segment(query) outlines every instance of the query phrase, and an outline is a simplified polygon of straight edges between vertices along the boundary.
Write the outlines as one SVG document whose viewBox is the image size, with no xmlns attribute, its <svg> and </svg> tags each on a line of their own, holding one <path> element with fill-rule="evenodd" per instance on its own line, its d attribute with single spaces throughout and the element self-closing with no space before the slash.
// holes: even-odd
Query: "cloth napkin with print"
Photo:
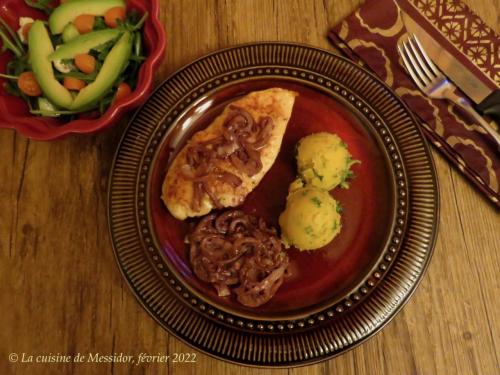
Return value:
<svg viewBox="0 0 500 375">
<path fill-rule="evenodd" d="M 333 28 L 328 35 L 332 43 L 350 58 L 369 68 L 399 95 L 417 116 L 421 123 L 421 127 L 428 139 L 441 152 L 474 184 L 495 204 L 500 208 L 500 156 L 492 139 L 466 115 L 448 101 L 430 99 L 418 90 L 399 62 L 397 43 L 407 32 L 400 10 L 402 10 L 427 31 L 431 35 L 435 35 L 440 44 L 455 56 L 460 56 L 481 80 L 492 83 L 497 89 L 500 85 L 500 39 L 487 25 L 464 4 L 458 0 L 367 0 L 361 7 Z"/>
</svg>

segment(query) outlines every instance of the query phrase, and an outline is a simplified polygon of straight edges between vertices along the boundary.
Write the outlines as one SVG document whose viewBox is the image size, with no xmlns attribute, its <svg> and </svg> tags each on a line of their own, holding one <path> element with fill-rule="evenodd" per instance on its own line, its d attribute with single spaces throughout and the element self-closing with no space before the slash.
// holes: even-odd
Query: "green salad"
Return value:
<svg viewBox="0 0 500 375">
<path fill-rule="evenodd" d="M 23 98 L 27 103 L 32 115 L 56 117 L 66 116 L 73 117 L 83 113 L 99 111 L 102 115 L 113 102 L 128 96 L 136 87 L 139 68 L 145 58 L 141 30 L 149 14 L 140 15 L 135 11 L 127 12 L 125 0 L 66 0 L 56 7 L 51 7 L 52 0 L 25 0 L 27 5 L 48 13 L 48 21 L 38 20 L 27 17 L 19 17 L 19 29 L 15 32 L 0 16 L 0 39 L 3 51 L 10 50 L 14 57 L 9 61 L 5 74 L 0 74 L 2 78 L 6 79 L 5 88 L 8 93 Z"/>
</svg>

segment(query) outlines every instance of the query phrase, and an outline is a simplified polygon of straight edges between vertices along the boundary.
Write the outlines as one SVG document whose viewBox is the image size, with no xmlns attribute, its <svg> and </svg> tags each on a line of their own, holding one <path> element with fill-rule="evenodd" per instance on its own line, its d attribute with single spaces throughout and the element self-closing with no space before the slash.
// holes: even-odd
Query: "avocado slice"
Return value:
<svg viewBox="0 0 500 375">
<path fill-rule="evenodd" d="M 123 31 L 115 29 L 107 29 L 105 30 L 97 31 L 82 35 L 76 37 L 69 42 L 62 45 L 53 53 L 49 57 L 51 61 L 66 59 L 73 59 L 76 55 L 85 53 L 119 37 Z"/>
<path fill-rule="evenodd" d="M 97 102 L 112 88 L 114 83 L 118 79 L 126 65 L 130 57 L 132 48 L 132 34 L 129 32 L 125 32 L 109 53 L 104 62 L 103 65 L 94 82 L 81 90 L 70 107 L 71 110 L 83 110 L 90 107 Z"/>
<path fill-rule="evenodd" d="M 52 12 L 49 19 L 49 27 L 53 35 L 61 34 L 66 26 L 75 20 L 79 15 L 86 14 L 98 16 L 102 16 L 110 9 L 116 7 L 125 7 L 126 5 L 124 0 L 73 0 L 60 5 Z"/>
<path fill-rule="evenodd" d="M 70 23 L 65 27 L 63 31 L 62 36 L 64 43 L 67 43 L 72 40 L 76 37 L 80 35 L 78 31 L 78 30 L 74 24 Z"/>
<path fill-rule="evenodd" d="M 60 113 L 56 107 L 49 100 L 44 97 L 39 97 L 38 100 L 38 109 L 43 116 L 48 117 L 61 117 Z"/>
<path fill-rule="evenodd" d="M 68 108 L 73 104 L 73 99 L 69 91 L 62 85 L 58 82 L 54 75 L 52 63 L 49 59 L 49 55 L 54 52 L 54 49 L 49 34 L 42 21 L 35 21 L 32 26 L 28 38 L 31 63 L 33 71 L 42 90 L 45 95 L 51 102 L 60 107 Z"/>
</svg>

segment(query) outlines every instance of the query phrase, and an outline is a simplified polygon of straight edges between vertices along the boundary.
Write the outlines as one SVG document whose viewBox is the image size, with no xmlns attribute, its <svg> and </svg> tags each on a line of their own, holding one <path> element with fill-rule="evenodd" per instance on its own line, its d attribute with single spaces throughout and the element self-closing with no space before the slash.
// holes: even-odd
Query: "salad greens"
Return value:
<svg viewBox="0 0 500 375">
<path fill-rule="evenodd" d="M 69 110 L 65 108 L 59 108 L 51 103 L 45 96 L 37 97 L 27 95 L 20 89 L 19 78 L 23 73 L 33 71 L 28 49 L 28 44 L 17 34 L 22 32 L 15 32 L 0 16 L 0 40 L 2 47 L 2 51 L 10 51 L 13 55 L 6 67 L 6 72 L 0 76 L 6 80 L 4 87 L 9 94 L 23 98 L 28 104 L 30 111 L 33 115 L 61 117 L 65 120 L 70 121 L 78 115 L 84 112 L 93 112 L 98 111 L 101 115 L 114 102 L 119 86 L 126 83 L 133 91 L 137 84 L 138 74 L 141 64 L 146 58 L 144 52 L 142 35 L 141 30 L 149 14 L 141 15 L 134 11 L 127 12 L 124 19 L 117 19 L 117 29 L 123 32 L 119 34 L 130 33 L 132 42 L 131 53 L 127 60 L 121 73 L 108 90 L 101 95 L 92 105 L 81 110 Z M 54 77 L 61 85 L 67 79 L 75 79 L 83 81 L 85 85 L 91 85 L 97 78 L 102 67 L 108 56 L 120 37 L 98 46 L 87 53 L 95 59 L 95 70 L 91 73 L 87 74 L 76 68 L 74 59 L 66 59 L 54 62 Z M 41 10 L 50 15 L 54 9 L 52 6 L 53 0 L 25 0 L 26 4 L 36 9 Z M 109 29 L 103 16 L 96 16 L 92 31 Z M 64 44 L 62 36 L 49 34 L 52 45 L 56 48 Z M 77 93 L 72 91 L 72 96 L 76 97 Z"/>
<path fill-rule="evenodd" d="M 35 9 L 37 9 L 43 11 L 48 14 L 52 13 L 53 8 L 51 5 L 52 2 L 53 4 L 53 0 L 39 0 L 35 1 L 31 0 L 25 0 L 25 3 L 29 6 Z"/>
</svg>

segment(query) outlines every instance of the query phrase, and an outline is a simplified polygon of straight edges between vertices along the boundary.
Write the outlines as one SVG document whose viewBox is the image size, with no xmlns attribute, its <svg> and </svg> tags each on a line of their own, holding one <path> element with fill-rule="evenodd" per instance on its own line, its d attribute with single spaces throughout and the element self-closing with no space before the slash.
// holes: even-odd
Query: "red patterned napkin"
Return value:
<svg viewBox="0 0 500 375">
<path fill-rule="evenodd" d="M 447 101 L 430 99 L 423 95 L 413 83 L 400 64 L 396 46 L 399 39 L 407 33 L 398 10 L 398 5 L 431 34 L 450 52 L 464 60 L 464 65 L 471 66 L 474 73 L 494 87 L 500 86 L 500 39 L 484 22 L 459 0 L 398 0 L 397 6 L 394 0 L 368 0 L 360 8 L 332 29 L 329 34 L 330 40 L 348 56 L 359 63 L 368 67 L 399 95 L 421 120 L 422 128 L 428 139 L 472 182 L 493 202 L 500 208 L 500 156 L 493 142 L 482 128 L 477 126 L 453 105 Z"/>
</svg>

